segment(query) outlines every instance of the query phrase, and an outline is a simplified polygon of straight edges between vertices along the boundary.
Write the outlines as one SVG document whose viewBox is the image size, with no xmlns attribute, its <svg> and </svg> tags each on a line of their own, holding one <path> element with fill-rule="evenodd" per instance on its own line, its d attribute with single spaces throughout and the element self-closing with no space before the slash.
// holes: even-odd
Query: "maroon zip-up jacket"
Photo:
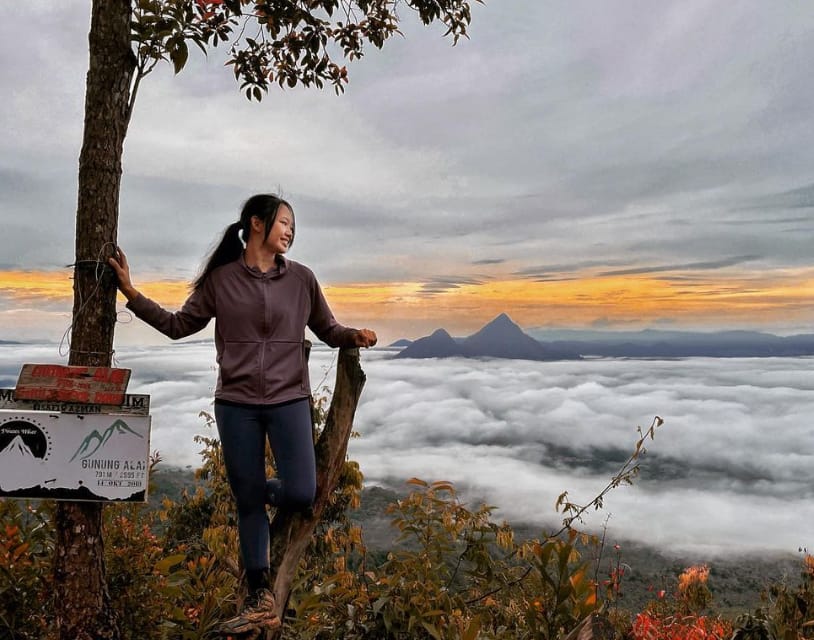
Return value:
<svg viewBox="0 0 814 640">
<path fill-rule="evenodd" d="M 335 319 L 312 272 L 303 265 L 279 256 L 276 267 L 265 273 L 247 265 L 242 257 L 212 271 L 201 288 L 192 293 L 179 311 L 172 313 L 140 294 L 126 305 L 135 315 L 172 339 L 184 338 L 203 329 L 215 317 L 215 341 L 219 371 L 215 397 L 222 400 L 247 404 L 272 404 L 309 396 L 311 392 L 305 349 L 304 330 L 307 325 L 320 340 L 332 347 L 354 347 L 356 330 L 342 326 Z"/>
</svg>

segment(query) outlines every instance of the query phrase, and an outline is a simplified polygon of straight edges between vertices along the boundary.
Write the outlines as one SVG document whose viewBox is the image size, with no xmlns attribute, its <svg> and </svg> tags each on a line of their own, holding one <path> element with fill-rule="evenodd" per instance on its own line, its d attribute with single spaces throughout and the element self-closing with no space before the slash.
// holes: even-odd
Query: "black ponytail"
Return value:
<svg viewBox="0 0 814 640">
<path fill-rule="evenodd" d="M 193 290 L 197 291 L 201 288 L 212 271 L 217 268 L 238 259 L 244 250 L 244 245 L 249 239 L 251 227 L 251 217 L 257 217 L 264 221 L 265 235 L 267 237 L 275 221 L 279 207 L 284 204 L 291 212 L 293 218 L 293 209 L 289 203 L 277 196 L 269 194 L 259 194 L 251 197 L 246 201 L 242 209 L 240 219 L 227 227 L 219 243 L 206 260 L 203 269 L 193 283 Z M 291 240 L 288 247 L 293 244 L 295 227 L 292 220 Z"/>
<path fill-rule="evenodd" d="M 238 233 L 242 228 L 241 220 L 229 225 L 226 229 L 221 240 L 217 246 L 212 252 L 206 261 L 203 269 L 193 283 L 193 290 L 197 291 L 201 288 L 212 271 L 218 267 L 238 259 L 243 252 L 244 246 Z M 244 230 L 244 237 L 247 237 Z"/>
</svg>

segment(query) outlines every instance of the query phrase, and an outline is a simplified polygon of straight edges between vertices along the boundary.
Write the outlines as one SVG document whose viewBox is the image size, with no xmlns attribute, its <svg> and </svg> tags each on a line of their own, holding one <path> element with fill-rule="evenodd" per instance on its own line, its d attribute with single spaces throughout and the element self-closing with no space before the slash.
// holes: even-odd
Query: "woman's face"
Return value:
<svg viewBox="0 0 814 640">
<path fill-rule="evenodd" d="M 294 219 L 293 214 L 289 208 L 283 204 L 279 206 L 275 220 L 265 241 L 266 247 L 275 253 L 280 254 L 286 253 L 294 235 Z M 261 232 L 263 234 L 264 228 Z"/>
</svg>

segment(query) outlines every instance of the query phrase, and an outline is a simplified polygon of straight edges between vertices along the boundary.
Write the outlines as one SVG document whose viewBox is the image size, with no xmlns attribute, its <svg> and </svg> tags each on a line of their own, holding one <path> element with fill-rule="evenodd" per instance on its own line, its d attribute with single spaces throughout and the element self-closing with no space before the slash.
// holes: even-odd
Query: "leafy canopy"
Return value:
<svg viewBox="0 0 814 640">
<path fill-rule="evenodd" d="M 196 45 L 206 54 L 208 46 L 230 45 L 227 61 L 247 98 L 259 101 L 273 82 L 283 87 L 332 85 L 338 95 L 348 81 L 347 67 L 339 62 L 361 59 L 368 44 L 380 49 L 392 35 L 400 34 L 398 9 L 403 5 L 415 11 L 424 24 L 442 23 L 455 45 L 462 36 L 466 38 L 471 19 L 471 0 L 135 0 L 131 30 L 137 61 L 137 80 L 149 73 L 160 59 L 171 61 L 177 74 L 187 63 L 189 43 Z"/>
</svg>

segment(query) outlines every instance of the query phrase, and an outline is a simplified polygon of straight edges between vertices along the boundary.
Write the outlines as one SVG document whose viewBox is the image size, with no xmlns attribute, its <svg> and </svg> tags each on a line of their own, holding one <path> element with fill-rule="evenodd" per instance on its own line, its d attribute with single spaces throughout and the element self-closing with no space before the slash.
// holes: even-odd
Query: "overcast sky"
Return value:
<svg viewBox="0 0 814 640">
<path fill-rule="evenodd" d="M 425 29 L 404 9 L 404 35 L 350 67 L 351 81 L 343 97 L 329 91 L 273 90 L 260 105 L 244 100 L 218 49 L 207 59 L 193 50 L 188 68 L 175 78 L 168 66 L 160 67 L 143 84 L 125 146 L 119 240 L 130 256 L 137 285 L 189 280 L 220 230 L 236 218 L 241 202 L 253 192 L 280 190 L 295 206 L 299 235 L 290 257 L 310 265 L 324 285 L 341 321 L 375 325 L 388 337 L 417 337 L 440 325 L 462 334 L 504 310 L 526 326 L 611 326 L 761 327 L 783 332 L 806 330 L 812 321 L 814 201 L 814 89 L 809 72 L 814 55 L 814 15 L 808 2 L 642 1 L 494 2 L 475 6 L 471 37 L 452 48 L 437 28 Z M 88 1 L 8 3 L 0 29 L 2 109 L 0 148 L 0 321 L 16 337 L 54 337 L 65 324 L 63 315 L 70 295 L 64 266 L 72 261 L 77 169 L 87 57 Z M 163 301 L 180 303 L 181 287 Z"/>
</svg>

